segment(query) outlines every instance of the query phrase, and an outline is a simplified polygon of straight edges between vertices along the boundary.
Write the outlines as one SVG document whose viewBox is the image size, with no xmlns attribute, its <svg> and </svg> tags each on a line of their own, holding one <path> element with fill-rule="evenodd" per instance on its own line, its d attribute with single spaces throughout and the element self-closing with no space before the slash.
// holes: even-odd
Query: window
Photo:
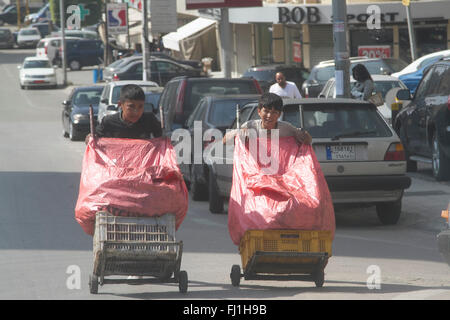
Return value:
<svg viewBox="0 0 450 320">
<path fill-rule="evenodd" d="M 76 92 L 74 97 L 73 98 L 74 104 L 79 105 L 87 105 L 91 104 L 94 105 L 98 105 L 100 100 L 101 90 L 82 90 L 84 91 L 80 91 Z"/>
<path fill-rule="evenodd" d="M 330 67 L 318 68 L 317 67 L 316 76 L 317 81 L 321 81 L 322 82 L 327 81 L 334 76 L 335 69 L 334 66 L 328 66 Z"/>
<path fill-rule="evenodd" d="M 299 113 L 299 106 L 297 105 L 295 106 L 287 106 L 284 108 L 282 117 L 283 121 L 289 122 L 289 123 L 298 128 L 301 127 Z"/>
<path fill-rule="evenodd" d="M 29 60 L 24 63 L 24 69 L 35 68 L 51 68 L 50 64 L 48 60 Z"/>
<path fill-rule="evenodd" d="M 348 135 L 354 137 L 388 137 L 392 135 L 391 131 L 384 121 L 377 112 L 376 107 L 363 105 L 345 105 L 337 104 L 335 105 L 303 105 L 303 115 L 305 127 L 313 138 L 332 138 L 339 135 Z"/>
<path fill-rule="evenodd" d="M 430 83 L 426 92 L 426 96 L 433 95 L 438 95 L 439 93 L 439 89 L 443 81 L 442 80 L 443 75 L 445 71 L 445 67 L 442 65 L 439 65 L 435 66 L 430 79 Z"/>
<path fill-rule="evenodd" d="M 157 61 L 156 62 L 156 70 L 159 72 L 177 72 L 179 68 L 175 65 L 167 62 Z"/>
<path fill-rule="evenodd" d="M 227 100 L 225 101 L 215 101 L 212 106 L 209 113 L 208 121 L 218 127 L 230 127 L 236 117 L 236 105 L 241 101 L 233 100 Z"/>
<path fill-rule="evenodd" d="M 423 77 L 416 91 L 415 96 L 416 97 L 421 97 L 425 95 L 427 87 L 428 87 L 429 83 L 429 81 L 433 72 L 434 68 L 431 68 Z"/>
<path fill-rule="evenodd" d="M 400 82 L 398 81 L 374 81 L 375 91 L 381 93 L 384 99 L 388 91 L 394 88 L 401 88 Z"/>
<path fill-rule="evenodd" d="M 206 100 L 203 100 L 199 102 L 199 103 L 196 107 L 193 112 L 188 119 L 186 123 L 186 127 L 189 128 L 193 127 L 194 123 L 194 121 L 196 121 L 200 120 L 198 116 L 204 108 L 206 104 Z"/>
<path fill-rule="evenodd" d="M 39 31 L 36 29 L 22 29 L 20 32 L 21 35 L 29 36 L 30 35 L 39 35 Z"/>
<path fill-rule="evenodd" d="M 444 69 L 442 74 L 441 77 L 440 75 L 441 79 L 438 90 L 439 95 L 450 95 L 450 66 L 442 66 Z"/>
</svg>

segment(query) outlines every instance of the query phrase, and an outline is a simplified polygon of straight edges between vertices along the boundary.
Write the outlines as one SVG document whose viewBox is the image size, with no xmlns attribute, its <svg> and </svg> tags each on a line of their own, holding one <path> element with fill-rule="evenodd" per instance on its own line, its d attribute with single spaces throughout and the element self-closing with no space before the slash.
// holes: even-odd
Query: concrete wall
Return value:
<svg viewBox="0 0 450 320">
<path fill-rule="evenodd" d="M 239 76 L 243 74 L 249 67 L 253 65 L 252 48 L 252 36 L 251 25 L 239 24 L 232 24 L 233 32 L 234 53 L 233 66 L 232 68 L 233 72 L 233 76 Z"/>
</svg>

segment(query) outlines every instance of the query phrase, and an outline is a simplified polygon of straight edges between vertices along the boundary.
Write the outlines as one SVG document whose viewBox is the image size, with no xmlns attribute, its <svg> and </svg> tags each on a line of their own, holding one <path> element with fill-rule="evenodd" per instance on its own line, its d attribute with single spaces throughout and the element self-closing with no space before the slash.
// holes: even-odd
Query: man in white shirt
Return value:
<svg viewBox="0 0 450 320">
<path fill-rule="evenodd" d="M 280 96 L 280 97 L 297 98 L 302 98 L 302 97 L 295 83 L 294 82 L 286 81 L 286 79 L 283 73 L 281 72 L 277 72 L 275 78 L 277 83 L 273 84 L 270 88 L 269 91 L 270 93 L 274 93 Z"/>
</svg>

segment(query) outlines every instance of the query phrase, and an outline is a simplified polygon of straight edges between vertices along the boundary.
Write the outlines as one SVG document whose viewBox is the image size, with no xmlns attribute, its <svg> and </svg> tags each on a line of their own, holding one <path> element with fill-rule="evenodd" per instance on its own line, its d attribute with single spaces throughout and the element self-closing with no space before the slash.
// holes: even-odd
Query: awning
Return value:
<svg viewBox="0 0 450 320">
<path fill-rule="evenodd" d="M 196 34 L 207 29 L 211 28 L 216 22 L 215 20 L 204 18 L 197 18 L 189 23 L 179 28 L 178 28 L 176 32 L 172 32 L 162 37 L 164 47 L 171 50 L 180 51 L 180 41 L 181 41 L 195 35 Z"/>
</svg>

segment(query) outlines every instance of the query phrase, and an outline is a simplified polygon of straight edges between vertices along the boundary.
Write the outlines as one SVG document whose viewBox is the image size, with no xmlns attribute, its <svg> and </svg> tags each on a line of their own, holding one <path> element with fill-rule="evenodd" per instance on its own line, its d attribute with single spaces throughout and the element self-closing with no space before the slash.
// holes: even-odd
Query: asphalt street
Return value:
<svg viewBox="0 0 450 320">
<path fill-rule="evenodd" d="M 62 136 L 61 115 L 61 102 L 66 99 L 71 88 L 20 90 L 17 65 L 27 56 L 34 55 L 34 50 L 0 50 L 0 283 L 0 299 L 267 299 L 450 299 L 450 268 L 442 259 L 437 249 L 436 236 L 445 225 L 439 213 L 450 203 L 450 182 L 435 182 L 428 165 L 420 165 L 417 173 L 411 174 L 412 186 L 407 190 L 403 199 L 403 213 L 397 226 L 381 226 L 373 208 L 340 209 L 336 211 L 337 224 L 332 256 L 325 270 L 325 283 L 323 288 L 316 288 L 313 282 L 287 281 L 242 281 L 239 288 L 232 287 L 229 276 L 232 264 L 240 264 L 240 254 L 228 235 L 227 214 L 213 215 L 209 213 L 207 202 L 190 201 L 187 216 L 177 233 L 177 238 L 184 241 L 182 268 L 189 274 L 189 292 L 184 295 L 179 293 L 177 284 L 135 286 L 122 284 L 99 286 L 99 295 L 89 294 L 88 279 L 93 270 L 92 238 L 85 234 L 74 218 L 74 209 L 77 198 L 82 160 L 85 148 L 84 142 L 72 142 Z M 67 73 L 72 86 L 92 84 L 92 68 Z M 367 283 L 371 276 L 369 266 L 376 266 L 380 272 L 380 288 L 370 289 Z M 78 273 L 81 277 L 79 282 L 74 278 Z"/>
</svg>

